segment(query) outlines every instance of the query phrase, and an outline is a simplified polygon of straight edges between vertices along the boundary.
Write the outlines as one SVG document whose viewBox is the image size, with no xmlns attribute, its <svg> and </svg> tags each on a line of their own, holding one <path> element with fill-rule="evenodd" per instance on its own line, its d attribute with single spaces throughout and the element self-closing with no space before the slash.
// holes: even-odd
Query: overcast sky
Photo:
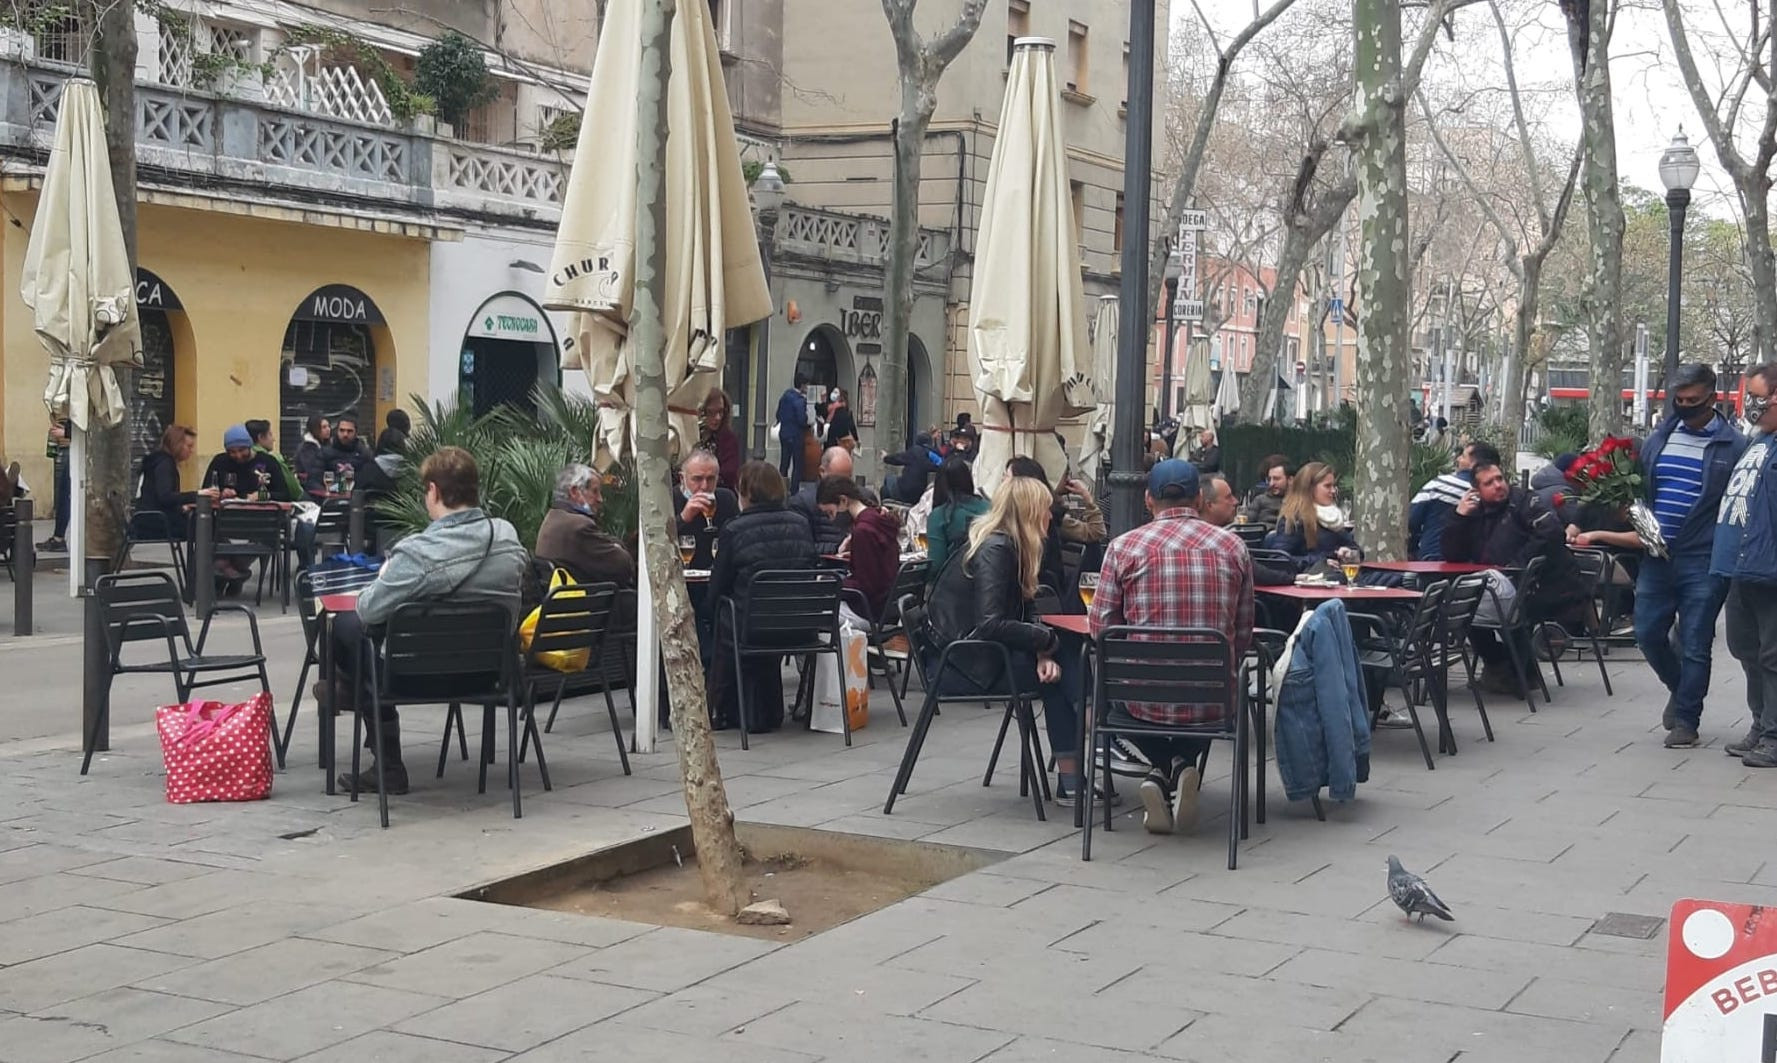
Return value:
<svg viewBox="0 0 1777 1063">
<path fill-rule="evenodd" d="M 1708 143 L 1671 55 L 1666 23 L 1656 1 L 1643 6 L 1624 6 L 1613 39 L 1612 69 L 1619 169 L 1623 181 L 1663 195 L 1657 169 L 1659 158 L 1681 125 L 1698 153 L 1703 170 L 1694 190 L 1694 204 L 1713 213 L 1727 214 L 1731 190 L 1712 147 Z M 1518 36 L 1517 67 L 1520 83 L 1527 91 L 1564 87 L 1548 113 L 1549 126 L 1570 141 L 1577 138 L 1580 122 L 1571 89 L 1571 65 L 1562 17 L 1556 3 L 1510 5 L 1508 19 L 1535 18 Z M 1463 11 L 1455 45 L 1440 36 L 1438 57 L 1428 69 L 1428 76 L 1438 76 L 1438 66 L 1449 69 L 1458 55 L 1471 82 L 1498 70 L 1497 44 L 1488 14 L 1478 7 Z M 1237 31 L 1251 16 L 1253 0 L 1199 0 L 1204 12 L 1225 32 Z M 1704 2 L 1686 3 L 1687 17 L 1713 17 L 1714 4 Z M 1174 22 L 1195 18 L 1189 2 L 1172 0 Z M 1732 11 L 1743 8 L 1744 0 L 1726 0 L 1721 9 Z M 1694 42 L 1700 65 L 1709 61 Z"/>
</svg>

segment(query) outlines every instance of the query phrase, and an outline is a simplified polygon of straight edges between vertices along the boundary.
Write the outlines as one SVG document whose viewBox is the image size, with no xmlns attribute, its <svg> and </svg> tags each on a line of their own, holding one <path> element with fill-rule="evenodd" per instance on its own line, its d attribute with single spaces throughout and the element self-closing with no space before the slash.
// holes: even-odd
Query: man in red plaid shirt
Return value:
<svg viewBox="0 0 1777 1063">
<path fill-rule="evenodd" d="M 1232 645 L 1236 669 L 1251 641 L 1254 615 L 1253 580 L 1247 549 L 1238 537 L 1199 518 L 1200 476 L 1194 464 L 1170 458 L 1155 465 L 1149 474 L 1146 501 L 1154 520 L 1114 539 L 1106 550 L 1089 618 L 1093 637 L 1114 626 L 1210 628 L 1225 633 Z M 1194 825 L 1200 776 L 1196 764 L 1211 740 L 1194 738 L 1156 738 L 1131 735 L 1130 739 L 1156 769 L 1140 786 L 1147 831 L 1165 834 Z M 1130 703 L 1113 706 L 1140 720 L 1167 725 L 1218 724 L 1225 710 L 1219 705 Z"/>
</svg>

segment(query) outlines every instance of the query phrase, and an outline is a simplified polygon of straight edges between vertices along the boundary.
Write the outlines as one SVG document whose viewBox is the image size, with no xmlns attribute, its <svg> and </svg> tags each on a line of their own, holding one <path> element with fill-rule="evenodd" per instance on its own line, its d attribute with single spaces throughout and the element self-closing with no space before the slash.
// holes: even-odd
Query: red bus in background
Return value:
<svg viewBox="0 0 1777 1063">
<path fill-rule="evenodd" d="M 1742 415 L 1744 392 L 1743 381 L 1734 391 L 1716 391 L 1715 403 L 1730 412 L 1735 419 Z M 1548 396 L 1552 402 L 1586 402 L 1589 398 L 1589 389 L 1584 387 L 1557 387 L 1548 388 Z M 1657 420 L 1666 400 L 1666 394 L 1663 388 L 1650 388 L 1648 392 L 1649 413 Z M 1634 389 L 1624 388 L 1621 393 L 1622 399 L 1626 406 L 1632 407 L 1635 397 Z"/>
</svg>

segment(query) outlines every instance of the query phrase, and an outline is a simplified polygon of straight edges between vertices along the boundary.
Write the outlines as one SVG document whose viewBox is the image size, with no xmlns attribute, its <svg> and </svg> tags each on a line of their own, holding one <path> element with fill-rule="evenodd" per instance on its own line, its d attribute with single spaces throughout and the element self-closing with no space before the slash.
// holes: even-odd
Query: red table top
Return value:
<svg viewBox="0 0 1777 1063">
<path fill-rule="evenodd" d="M 320 606 L 324 611 L 336 613 L 350 613 L 356 611 L 358 594 L 354 592 L 323 595 L 319 596 L 317 600 Z"/>
<path fill-rule="evenodd" d="M 1054 628 L 1085 636 L 1090 636 L 1089 617 L 1081 614 L 1059 614 L 1047 613 L 1038 615 L 1039 620 L 1043 623 Z"/>
<path fill-rule="evenodd" d="M 1366 569 L 1407 573 L 1450 575 L 1460 575 L 1476 573 L 1501 567 L 1500 566 L 1477 563 L 1438 561 L 1364 561 L 1361 566 Z"/>
<path fill-rule="evenodd" d="M 1412 601 L 1422 597 L 1422 592 L 1400 588 L 1327 586 L 1323 587 L 1287 585 L 1254 587 L 1256 592 L 1275 596 L 1314 601 L 1322 601 L 1334 598 L 1353 600 L 1379 600 Z"/>
</svg>

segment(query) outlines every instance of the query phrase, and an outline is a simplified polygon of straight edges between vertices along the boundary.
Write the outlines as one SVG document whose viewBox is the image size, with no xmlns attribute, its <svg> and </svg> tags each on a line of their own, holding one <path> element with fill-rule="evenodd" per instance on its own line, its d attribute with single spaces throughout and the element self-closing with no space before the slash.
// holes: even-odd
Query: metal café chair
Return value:
<svg viewBox="0 0 1777 1063">
<path fill-rule="evenodd" d="M 1424 590 L 1405 626 L 1395 625 L 1379 615 L 1348 612 L 1360 665 L 1367 673 L 1381 673 L 1369 724 L 1374 733 L 1386 688 L 1392 685 L 1400 690 L 1428 771 L 1436 767 L 1418 715 L 1416 688 L 1422 689 L 1432 704 L 1442 730 L 1447 731 L 1446 683 L 1438 668 L 1448 669 L 1448 660 L 1441 652 L 1440 618 L 1444 596 L 1449 588 L 1449 581 L 1436 581 Z"/>
<path fill-rule="evenodd" d="M 943 704 L 991 704 L 1006 699 L 1006 716 L 1017 720 L 1021 734 L 1020 795 L 1031 797 L 1039 821 L 1047 821 L 1044 803 L 1050 796 L 1032 702 L 1035 691 L 1019 691 L 1013 677 L 1011 654 L 1003 643 L 972 639 L 953 641 L 940 648 L 932 643 L 923 607 L 904 599 L 900 607 L 925 695 L 883 810 L 885 815 L 892 814 L 896 799 L 905 793 L 932 722 Z M 977 650 L 999 657 L 999 675 L 1007 680 L 1004 687 L 983 688 L 971 681 L 951 659 L 958 650 Z M 984 785 L 990 784 L 992 771 L 1003 741 L 1005 726 L 1002 722 L 1001 738 L 995 744 Z M 941 680 L 948 674 L 954 674 L 961 683 L 957 692 L 943 693 Z M 929 657 L 934 662 L 929 669 L 925 663 Z"/>
<path fill-rule="evenodd" d="M 906 634 L 900 612 L 900 602 L 910 597 L 917 603 L 923 602 L 930 562 L 922 558 L 902 563 L 881 614 L 874 617 L 865 632 L 868 658 L 879 663 L 902 727 L 908 726 L 903 700 L 911 675 L 910 650 L 906 655 L 890 650 L 887 644 L 892 639 Z M 844 590 L 843 597 L 860 616 L 870 617 L 871 613 L 861 594 L 853 590 Z"/>
<path fill-rule="evenodd" d="M 503 703 L 507 711 L 507 760 L 514 818 L 522 818 L 519 767 L 520 738 L 517 687 L 516 623 L 509 609 L 496 602 L 415 602 L 401 606 L 388 618 L 379 647 L 367 636 L 359 643 L 357 676 L 368 676 L 370 726 L 378 751 L 383 748 L 382 706 L 479 704 L 483 711 L 478 793 L 486 793 L 487 764 L 493 760 L 497 707 Z M 351 801 L 356 801 L 365 716 L 354 712 Z M 388 827 L 388 808 L 383 757 L 374 762 L 381 826 Z M 538 763 L 545 791 L 551 789 L 539 741 Z M 535 741 L 535 721 L 526 717 L 524 728 Z"/>
<path fill-rule="evenodd" d="M 1228 869 L 1234 870 L 1244 824 L 1251 722 L 1237 691 L 1238 663 L 1227 635 L 1216 629 L 1117 626 L 1103 630 L 1097 638 L 1091 732 L 1086 748 L 1096 752 L 1088 761 L 1087 776 L 1081 786 L 1080 801 L 1085 805 L 1082 860 L 1090 860 L 1095 776 L 1101 773 L 1108 781 L 1111 771 L 1111 743 L 1107 739 L 1121 735 L 1179 738 L 1195 737 L 1232 743 L 1234 760 L 1230 789 L 1228 837 Z M 1198 707 L 1203 720 L 1188 724 L 1156 723 L 1133 715 L 1127 707 L 1131 704 Z M 1113 830 L 1113 811 L 1107 801 L 1103 829 Z"/>
<path fill-rule="evenodd" d="M 1515 593 L 1509 604 L 1503 603 L 1490 581 L 1486 596 L 1493 604 L 1493 617 L 1483 617 L 1478 612 L 1472 627 L 1494 632 L 1504 645 L 1513 668 L 1515 680 L 1532 713 L 1537 711 L 1535 693 L 1529 681 L 1533 676 L 1546 704 L 1552 702 L 1551 694 L 1540 668 L 1535 667 L 1534 657 L 1527 661 L 1524 650 L 1529 644 L 1534 625 L 1529 622 L 1526 604 L 1539 589 L 1545 558 L 1537 556 L 1525 566 L 1515 582 Z"/>
<path fill-rule="evenodd" d="M 619 592 L 614 582 L 594 584 L 572 584 L 552 589 L 540 605 L 530 644 L 521 661 L 519 679 L 523 689 L 523 712 L 527 718 L 534 715 L 538 688 L 553 686 L 553 701 L 544 732 L 551 730 L 564 695 L 574 680 L 591 667 L 601 667 Z M 609 681 L 601 684 L 611 729 L 625 776 L 632 772 Z M 586 663 L 576 670 L 562 670 L 545 663 L 545 654 L 583 655 Z M 440 752 L 438 773 L 441 778 L 449 747 L 449 724 Z M 534 728 L 528 727 L 521 741 L 519 759 L 522 764 Z M 451 708 L 460 735 L 462 724 L 459 706 Z"/>
<path fill-rule="evenodd" d="M 1248 522 L 1231 524 L 1228 528 L 1249 547 L 1260 547 L 1271 529 L 1264 523 Z"/>
<path fill-rule="evenodd" d="M 1594 612 L 1584 623 L 1580 633 L 1589 643 L 1608 696 L 1615 696 L 1604 658 L 1602 640 L 1608 635 L 1614 614 L 1611 604 L 1613 574 L 1617 566 L 1608 551 L 1597 549 L 1572 549 L 1571 553 L 1579 567 L 1581 578 L 1587 588 Z M 1559 661 L 1573 646 L 1565 640 L 1558 646 L 1552 632 L 1564 630 L 1552 620 L 1537 623 L 1533 639 L 1544 644 L 1559 686 L 1565 686 Z"/>
<path fill-rule="evenodd" d="M 743 602 L 727 596 L 719 605 L 731 625 L 733 662 L 739 707 L 742 750 L 748 749 L 752 712 L 742 668 L 747 657 L 781 658 L 788 656 L 807 658 L 809 665 L 798 687 L 797 704 L 801 703 L 803 686 L 813 689 L 813 658 L 825 654 L 832 655 L 837 666 L 843 669 L 842 648 L 839 635 L 839 617 L 843 580 L 840 573 L 831 569 L 765 570 L 754 575 Z M 852 745 L 849 712 L 841 711 L 846 746 Z"/>
<path fill-rule="evenodd" d="M 182 597 L 186 594 L 186 577 L 185 536 L 175 532 L 172 519 L 165 513 L 154 510 L 144 510 L 126 507 L 113 499 L 113 512 L 124 531 L 123 540 L 111 567 L 114 572 L 126 571 L 135 547 L 142 544 L 165 545 L 168 549 L 173 578 Z"/>
<path fill-rule="evenodd" d="M 1470 630 L 1489 585 L 1483 573 L 1472 573 L 1456 578 L 1444 596 L 1439 615 L 1440 638 L 1437 648 L 1441 655 L 1440 665 L 1446 678 L 1451 665 L 1458 660 L 1462 664 L 1469 689 L 1477 708 L 1487 741 L 1494 742 L 1494 736 L 1474 669 L 1474 655 L 1468 641 Z M 1446 727 L 1442 737 L 1445 753 L 1456 755 L 1457 745 L 1453 729 Z M 1446 697 L 1445 708 L 1447 713 L 1448 701 Z"/>
<path fill-rule="evenodd" d="M 266 580 L 269 575 L 274 589 L 282 588 L 284 610 L 289 606 L 289 584 L 284 577 L 289 545 L 289 515 L 285 509 L 276 505 L 263 505 L 246 502 L 219 506 L 215 512 L 213 556 L 219 560 L 238 559 L 263 561 L 255 593 L 255 606 L 262 603 Z"/>
<path fill-rule="evenodd" d="M 222 602 L 204 621 L 194 644 L 176 583 L 163 572 L 140 572 L 103 575 L 92 586 L 106 645 L 106 665 L 99 711 L 84 738 L 80 775 L 87 775 L 99 735 L 109 719 L 111 682 L 119 674 L 160 673 L 172 676 L 178 703 L 186 703 L 194 689 L 234 683 L 257 677 L 262 690 L 270 690 L 262 644 L 253 612 L 243 605 Z M 215 612 L 239 612 L 247 617 L 253 645 L 252 654 L 205 654 L 205 650 Z M 166 659 L 127 664 L 122 657 L 126 646 L 134 642 L 165 642 Z M 281 768 L 285 761 L 284 746 L 272 710 L 269 735 Z"/>
</svg>

